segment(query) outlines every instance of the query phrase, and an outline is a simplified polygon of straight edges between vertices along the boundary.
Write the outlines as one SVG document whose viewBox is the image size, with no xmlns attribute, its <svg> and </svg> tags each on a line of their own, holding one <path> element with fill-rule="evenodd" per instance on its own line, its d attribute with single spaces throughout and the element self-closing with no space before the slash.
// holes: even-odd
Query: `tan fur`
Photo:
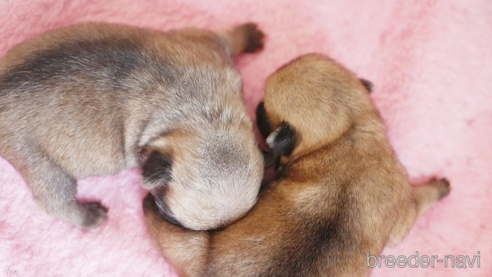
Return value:
<svg viewBox="0 0 492 277">
<path fill-rule="evenodd" d="M 164 32 L 122 25 L 101 23 L 87 23 L 50 31 L 12 48 L 0 62 L 0 153 L 22 174 L 32 191 L 34 199 L 39 206 L 49 213 L 82 228 L 93 228 L 105 220 L 106 209 L 98 203 L 80 203 L 75 200 L 77 180 L 88 176 L 114 174 L 126 168 L 141 165 L 144 179 L 143 185 L 159 198 L 162 206 L 166 206 L 166 213 L 186 227 L 199 230 L 211 229 L 227 225 L 244 215 L 255 204 L 263 172 L 262 159 L 254 138 L 252 122 L 247 115 L 242 95 L 242 81 L 239 73 L 233 66 L 231 56 L 261 49 L 263 35 L 253 23 L 245 24 L 229 30 L 213 31 L 194 29 L 175 30 Z M 206 207 L 189 205 L 197 200 L 207 203 Z M 178 133 L 183 139 L 176 140 Z M 203 215 L 197 221 L 197 214 Z"/>
<path fill-rule="evenodd" d="M 144 200 L 144 209 L 149 232 L 157 247 L 175 266 L 182 276 L 365 276 L 371 271 L 366 265 L 366 253 L 377 256 L 387 243 L 397 243 L 406 235 L 418 216 L 434 203 L 449 193 L 449 183 L 445 180 L 432 180 L 429 184 L 419 187 L 410 186 L 404 169 L 397 159 L 387 140 L 381 118 L 373 105 L 363 84 L 355 75 L 334 61 L 321 55 L 313 54 L 300 57 L 278 70 L 267 81 L 263 106 L 273 131 L 283 122 L 291 125 L 299 138 L 291 155 L 282 157 L 280 177 L 261 192 L 259 201 L 245 217 L 223 230 L 211 232 L 193 232 L 173 225 L 159 217 L 155 212 L 155 204 L 150 196 Z M 194 262 L 190 265 L 187 255 L 191 255 Z"/>
</svg>

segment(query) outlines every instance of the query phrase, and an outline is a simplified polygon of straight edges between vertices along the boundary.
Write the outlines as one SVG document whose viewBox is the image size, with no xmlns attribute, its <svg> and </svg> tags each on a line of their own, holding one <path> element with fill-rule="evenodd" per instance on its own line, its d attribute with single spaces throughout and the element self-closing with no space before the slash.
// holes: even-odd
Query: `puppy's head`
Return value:
<svg viewBox="0 0 492 277">
<path fill-rule="evenodd" d="M 171 132 L 153 141 L 144 151 L 142 155 L 142 171 L 144 182 L 144 187 L 148 188 L 154 197 L 160 215 L 169 221 L 187 228 L 195 230 L 207 230 L 223 227 L 237 220 L 250 210 L 256 202 L 263 174 L 263 160 L 251 130 L 240 130 L 241 126 L 229 127 L 201 130 L 183 130 Z"/>
<path fill-rule="evenodd" d="M 369 114 L 377 114 L 367 93 L 372 89 L 372 85 L 369 81 L 358 78 L 352 73 L 330 58 L 316 54 L 309 54 L 298 58 L 280 68 L 267 79 L 264 99 L 257 108 L 257 124 L 262 135 L 267 139 L 267 143 L 277 156 L 290 157 L 295 157 L 317 149 L 339 138 L 354 124 L 358 123 Z"/>
</svg>

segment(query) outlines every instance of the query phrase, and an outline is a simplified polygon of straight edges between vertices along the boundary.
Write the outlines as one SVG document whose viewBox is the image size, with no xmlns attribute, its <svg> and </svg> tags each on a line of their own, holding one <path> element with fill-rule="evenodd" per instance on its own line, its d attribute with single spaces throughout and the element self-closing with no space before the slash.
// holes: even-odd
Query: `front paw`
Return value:
<svg viewBox="0 0 492 277">
<path fill-rule="evenodd" d="M 257 24 L 253 23 L 246 23 L 246 24 L 239 26 L 246 38 L 246 46 L 244 52 L 247 52 L 252 53 L 257 52 L 263 48 L 264 44 L 263 42 L 264 34 L 260 29 L 259 31 Z"/>
</svg>

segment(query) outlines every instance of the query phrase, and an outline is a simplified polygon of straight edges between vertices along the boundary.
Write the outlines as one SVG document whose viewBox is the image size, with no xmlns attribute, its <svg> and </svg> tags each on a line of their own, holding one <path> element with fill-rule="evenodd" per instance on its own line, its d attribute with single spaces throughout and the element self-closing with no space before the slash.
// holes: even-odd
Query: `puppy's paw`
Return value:
<svg viewBox="0 0 492 277">
<path fill-rule="evenodd" d="M 81 203 L 81 205 L 85 210 L 84 214 L 84 218 L 80 227 L 80 228 L 85 229 L 92 229 L 98 226 L 102 223 L 107 219 L 107 213 L 108 209 L 101 205 L 100 203 L 96 202 L 92 202 L 88 203 Z"/>
<path fill-rule="evenodd" d="M 254 53 L 262 49 L 264 45 L 263 43 L 264 33 L 260 30 L 258 28 L 257 24 L 253 23 L 246 23 L 246 24 L 239 26 L 238 29 L 242 29 L 241 30 L 244 35 L 246 39 L 246 46 L 244 50 L 244 52 Z"/>
<path fill-rule="evenodd" d="M 445 197 L 450 193 L 451 189 L 450 184 L 448 180 L 443 178 L 444 179 L 437 179 L 433 178 L 429 183 L 429 185 L 435 187 L 438 192 L 438 200 L 440 200 Z"/>
</svg>

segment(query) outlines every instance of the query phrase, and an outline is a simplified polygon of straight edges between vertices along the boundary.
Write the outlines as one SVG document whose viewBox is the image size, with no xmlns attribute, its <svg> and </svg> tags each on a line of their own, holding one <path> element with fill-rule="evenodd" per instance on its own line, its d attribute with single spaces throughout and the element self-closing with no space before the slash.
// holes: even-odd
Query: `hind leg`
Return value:
<svg viewBox="0 0 492 277">
<path fill-rule="evenodd" d="M 434 204 L 449 194 L 450 190 L 450 183 L 445 179 L 432 179 L 430 182 L 422 186 L 414 186 L 412 189 L 406 213 L 394 227 L 390 236 L 389 244 L 394 245 L 400 242 L 408 232 L 419 216 L 430 208 Z"/>
<path fill-rule="evenodd" d="M 83 229 L 90 229 L 95 227 L 105 221 L 106 217 L 107 209 L 100 205 L 100 203 L 80 203 L 76 201 L 76 181 L 72 178 L 48 156 L 43 154 L 37 149 L 33 147 L 24 147 L 21 152 L 16 154 L 15 158 L 11 159 L 15 168 L 20 171 L 31 190 L 35 203 L 43 210 L 53 216 L 61 219 Z"/>
<path fill-rule="evenodd" d="M 252 23 L 247 23 L 236 27 L 236 28 L 218 31 L 215 32 L 218 36 L 222 45 L 227 53 L 232 57 L 233 57 L 245 52 L 249 52 L 251 53 L 259 51 L 263 48 L 263 40 L 262 42 L 264 36 L 263 32 L 259 30 L 256 24 Z"/>
<path fill-rule="evenodd" d="M 427 211 L 432 205 L 440 200 L 449 194 L 450 190 L 450 186 L 449 182 L 445 179 L 432 179 L 430 182 L 423 186 L 417 186 L 413 187 L 412 191 L 415 202 L 416 208 L 418 213 L 417 217 L 418 216 Z"/>
</svg>

